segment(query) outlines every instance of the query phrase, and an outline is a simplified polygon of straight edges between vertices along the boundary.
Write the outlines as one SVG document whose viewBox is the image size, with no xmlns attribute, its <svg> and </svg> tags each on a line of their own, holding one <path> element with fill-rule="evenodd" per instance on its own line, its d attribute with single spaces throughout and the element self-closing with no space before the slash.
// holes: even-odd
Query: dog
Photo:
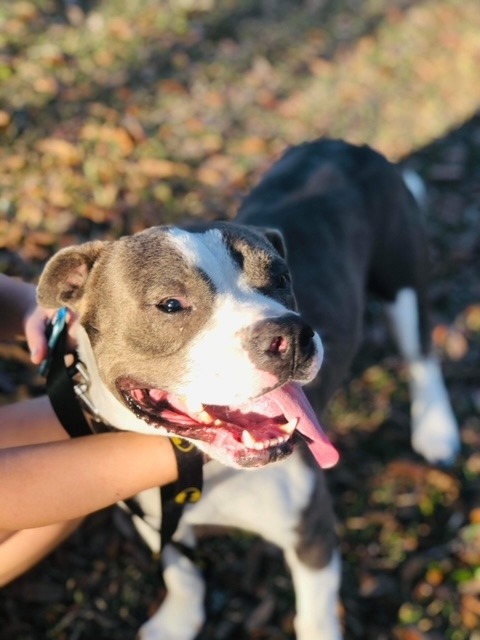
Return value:
<svg viewBox="0 0 480 640">
<path fill-rule="evenodd" d="M 340 582 L 340 560 L 336 544 L 334 515 L 321 466 L 328 469 L 338 458 L 297 385 L 306 383 L 310 402 L 320 419 L 332 394 L 343 382 L 360 341 L 367 293 L 381 297 L 410 376 L 413 448 L 433 462 L 450 464 L 459 449 L 459 435 L 438 364 L 430 352 L 426 295 L 427 251 L 421 213 L 399 170 L 372 149 L 332 140 L 321 140 L 288 150 L 244 201 L 234 222 L 192 229 L 156 229 L 113 243 L 95 243 L 62 251 L 51 259 L 39 283 L 39 301 L 46 307 L 69 306 L 80 316 L 80 355 L 92 378 L 91 397 L 101 414 L 118 427 L 185 437 L 213 459 L 205 465 L 203 499 L 185 508 L 172 542 L 161 552 L 167 595 L 158 612 L 138 630 L 141 640 L 194 640 L 204 621 L 204 583 L 198 570 L 182 549 L 195 547 L 195 527 L 202 524 L 241 528 L 259 534 L 282 549 L 291 572 L 296 598 L 296 640 L 339 640 L 342 634 L 337 605 Z M 150 522 L 158 522 L 158 496 L 154 489 L 137 497 Z M 159 539 L 138 526 L 151 550 L 159 551 Z M 300 317 L 295 313 L 284 243 Z M 325 350 L 320 376 L 315 377 Z M 294 433 L 303 441 L 294 446 Z M 248 419 L 238 421 L 239 410 Z M 232 430 L 234 415 L 239 424 Z"/>
<path fill-rule="evenodd" d="M 262 468 L 293 453 L 295 436 L 303 438 L 319 466 L 328 467 L 336 463 L 338 455 L 323 432 L 300 387 L 315 377 L 324 354 L 321 339 L 296 313 L 290 279 L 285 261 L 269 239 L 278 245 L 278 234 L 227 223 L 219 223 L 187 229 L 158 227 L 112 242 L 97 241 L 64 249 L 52 257 L 42 273 L 38 287 L 38 303 L 47 308 L 68 307 L 77 317 L 78 356 L 88 375 L 88 402 L 107 425 L 145 433 L 156 433 L 191 441 L 210 458 L 220 462 L 205 464 L 205 486 L 215 484 L 224 469 Z M 173 618 L 174 638 L 196 633 L 200 623 L 191 619 L 196 607 L 188 605 L 188 612 Z M 143 512 L 142 525 L 156 519 L 155 510 L 160 504 L 157 489 L 138 496 L 138 504 Z M 148 526 L 139 525 L 145 540 L 158 551 L 161 540 L 148 538 Z M 299 504 L 303 499 L 303 486 L 297 488 Z"/>
</svg>

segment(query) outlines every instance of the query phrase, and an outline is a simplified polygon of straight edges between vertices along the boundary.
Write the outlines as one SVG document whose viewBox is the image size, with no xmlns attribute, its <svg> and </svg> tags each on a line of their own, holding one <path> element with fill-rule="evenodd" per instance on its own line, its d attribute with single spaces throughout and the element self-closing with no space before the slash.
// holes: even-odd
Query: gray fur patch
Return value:
<svg viewBox="0 0 480 640">
<path fill-rule="evenodd" d="M 322 470 L 315 466 L 312 470 L 317 476 L 313 491 L 309 501 L 302 514 L 297 530 L 299 538 L 296 550 L 299 559 L 307 566 L 313 569 L 321 569 L 328 565 L 337 546 L 337 537 L 335 525 L 336 520 L 329 491 L 326 484 L 325 475 Z"/>
</svg>

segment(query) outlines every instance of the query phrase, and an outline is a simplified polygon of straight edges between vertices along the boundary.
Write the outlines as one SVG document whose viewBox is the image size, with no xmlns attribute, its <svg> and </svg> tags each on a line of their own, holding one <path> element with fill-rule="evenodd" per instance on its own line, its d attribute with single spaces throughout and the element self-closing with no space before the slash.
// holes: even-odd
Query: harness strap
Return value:
<svg viewBox="0 0 480 640">
<path fill-rule="evenodd" d="M 194 503 L 201 499 L 203 483 L 203 456 L 193 444 L 181 438 L 171 438 L 178 467 L 178 480 L 161 488 L 162 517 L 161 530 L 161 536 L 162 546 L 170 540 L 177 527 L 185 505 L 189 503 Z"/>
<path fill-rule="evenodd" d="M 49 341 L 49 351 L 48 368 L 46 366 L 46 389 L 56 416 L 72 438 L 92 434 L 92 431 L 82 409 L 75 393 L 70 375 L 64 360 L 67 336 L 67 327 L 65 323 L 54 336 L 51 329 L 51 336 L 55 338 Z"/>
</svg>

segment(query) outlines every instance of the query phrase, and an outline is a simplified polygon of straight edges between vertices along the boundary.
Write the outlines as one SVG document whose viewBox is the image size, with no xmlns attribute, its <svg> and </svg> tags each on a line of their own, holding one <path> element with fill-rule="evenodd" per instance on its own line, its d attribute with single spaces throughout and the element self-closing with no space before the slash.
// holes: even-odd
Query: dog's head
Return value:
<svg viewBox="0 0 480 640">
<path fill-rule="evenodd" d="M 321 466 L 329 466 L 336 461 L 336 453 L 323 434 L 299 386 L 311 380 L 318 371 L 323 353 L 320 338 L 296 313 L 287 265 L 278 250 L 279 236 L 232 224 L 219 223 L 188 230 L 172 227 L 155 227 L 114 242 L 93 242 L 59 251 L 47 264 L 38 287 L 38 302 L 46 308 L 69 307 L 79 319 L 79 351 L 94 379 L 92 393 L 104 417 L 118 428 L 185 437 L 211 456 L 233 466 L 260 466 L 292 452 L 294 430 L 304 434 Z"/>
</svg>

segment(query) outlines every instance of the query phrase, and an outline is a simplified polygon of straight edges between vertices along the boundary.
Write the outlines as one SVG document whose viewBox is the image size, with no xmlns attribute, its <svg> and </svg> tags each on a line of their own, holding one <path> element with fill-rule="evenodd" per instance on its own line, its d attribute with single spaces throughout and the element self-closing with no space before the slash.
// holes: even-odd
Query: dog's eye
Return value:
<svg viewBox="0 0 480 640">
<path fill-rule="evenodd" d="M 169 298 L 162 301 L 156 305 L 158 309 L 165 313 L 176 313 L 181 311 L 186 308 L 180 299 L 173 298 Z"/>
</svg>

